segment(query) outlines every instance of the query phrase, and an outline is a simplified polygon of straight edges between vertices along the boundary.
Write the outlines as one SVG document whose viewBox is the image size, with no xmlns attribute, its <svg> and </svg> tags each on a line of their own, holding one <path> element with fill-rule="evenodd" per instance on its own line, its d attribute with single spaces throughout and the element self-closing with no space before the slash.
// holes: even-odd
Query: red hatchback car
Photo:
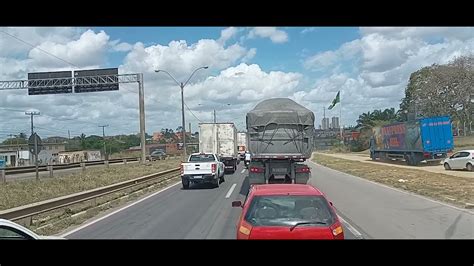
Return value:
<svg viewBox="0 0 474 266">
<path fill-rule="evenodd" d="M 344 235 L 342 226 L 336 214 L 331 202 L 327 201 L 322 192 L 315 188 L 309 185 L 297 184 L 272 184 L 270 185 L 253 185 L 250 189 L 244 204 L 239 201 L 232 202 L 232 207 L 242 207 L 243 209 L 237 227 L 237 239 L 344 239 Z"/>
</svg>

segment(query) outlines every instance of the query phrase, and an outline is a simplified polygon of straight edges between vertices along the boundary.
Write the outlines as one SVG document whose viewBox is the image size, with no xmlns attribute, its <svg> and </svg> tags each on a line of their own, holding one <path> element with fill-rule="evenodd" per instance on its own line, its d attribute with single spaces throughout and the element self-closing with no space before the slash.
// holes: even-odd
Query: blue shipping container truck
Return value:
<svg viewBox="0 0 474 266">
<path fill-rule="evenodd" d="M 437 163 L 447 157 L 447 153 L 452 151 L 453 147 L 453 137 L 451 121 L 449 116 L 442 116 L 438 117 L 432 117 L 419 119 L 413 122 L 406 122 L 396 123 L 379 127 L 372 128 L 372 136 L 370 142 L 370 155 L 372 160 L 381 159 L 379 160 L 394 159 L 404 159 L 408 165 L 416 165 L 422 161 Z"/>
</svg>

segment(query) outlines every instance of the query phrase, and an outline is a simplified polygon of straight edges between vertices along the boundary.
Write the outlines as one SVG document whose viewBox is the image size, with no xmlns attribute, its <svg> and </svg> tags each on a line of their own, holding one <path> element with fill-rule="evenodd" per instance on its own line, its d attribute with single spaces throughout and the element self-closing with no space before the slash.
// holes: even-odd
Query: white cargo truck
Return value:
<svg viewBox="0 0 474 266">
<path fill-rule="evenodd" d="M 248 149 L 247 138 L 247 133 L 245 132 L 238 132 L 237 135 L 237 142 L 239 157 L 239 158 L 242 162 L 245 158 L 245 153 Z"/>
<path fill-rule="evenodd" d="M 219 155 L 219 160 L 224 163 L 226 172 L 235 172 L 238 160 L 237 137 L 237 130 L 234 123 L 199 123 L 199 149 L 200 153 L 210 153 Z"/>
</svg>

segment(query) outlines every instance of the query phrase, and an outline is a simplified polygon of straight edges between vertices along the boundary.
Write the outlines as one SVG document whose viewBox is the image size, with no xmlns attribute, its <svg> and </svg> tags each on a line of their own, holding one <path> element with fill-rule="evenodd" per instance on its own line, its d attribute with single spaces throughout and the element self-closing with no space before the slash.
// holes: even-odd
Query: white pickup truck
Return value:
<svg viewBox="0 0 474 266">
<path fill-rule="evenodd" d="M 209 183 L 214 184 L 215 187 L 219 187 L 220 182 L 224 182 L 224 164 L 221 162 L 216 154 L 208 153 L 194 153 L 189 156 L 188 162 L 186 162 L 181 164 L 181 176 L 183 189 L 188 189 L 191 183 Z"/>
</svg>

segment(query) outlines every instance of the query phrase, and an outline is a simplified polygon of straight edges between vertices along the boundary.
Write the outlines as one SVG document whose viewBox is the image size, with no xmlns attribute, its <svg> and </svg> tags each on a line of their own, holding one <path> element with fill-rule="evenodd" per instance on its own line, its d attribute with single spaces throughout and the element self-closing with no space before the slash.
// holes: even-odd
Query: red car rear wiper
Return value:
<svg viewBox="0 0 474 266">
<path fill-rule="evenodd" d="M 317 221 L 310 221 L 308 222 L 301 222 L 297 223 L 290 228 L 290 231 L 293 231 L 297 226 L 302 225 L 315 224 L 319 224 L 324 225 L 328 223 Z"/>
</svg>

